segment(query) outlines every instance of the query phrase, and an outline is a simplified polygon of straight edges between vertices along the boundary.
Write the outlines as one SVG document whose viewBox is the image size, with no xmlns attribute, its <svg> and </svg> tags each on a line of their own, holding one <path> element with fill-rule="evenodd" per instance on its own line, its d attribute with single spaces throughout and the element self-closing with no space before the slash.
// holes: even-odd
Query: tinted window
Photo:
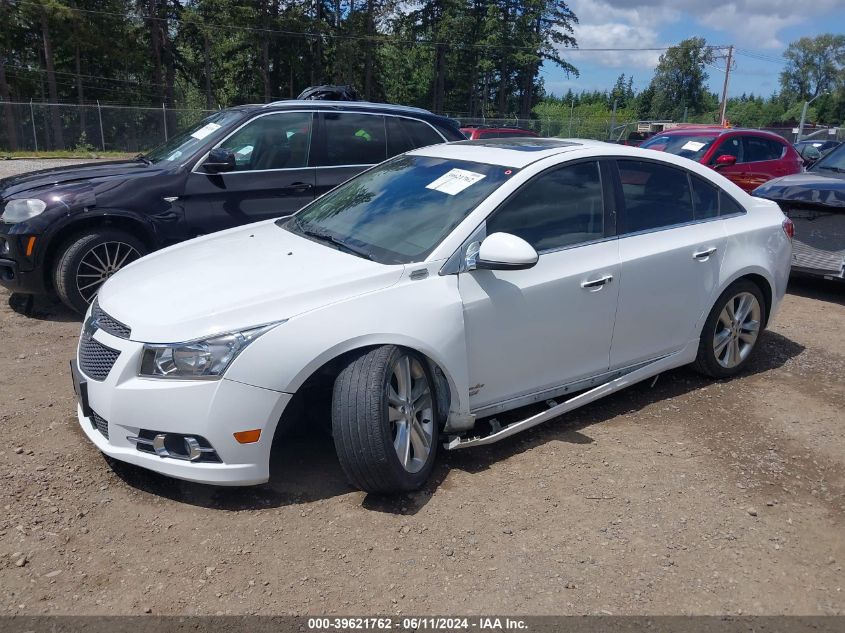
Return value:
<svg viewBox="0 0 845 633">
<path fill-rule="evenodd" d="M 719 215 L 719 205 L 720 189 L 708 182 L 695 176 L 691 176 L 693 201 L 694 207 L 694 218 L 698 220 L 716 217 Z"/>
<path fill-rule="evenodd" d="M 622 184 L 625 210 L 623 218 L 622 234 L 659 228 L 692 221 L 694 217 L 691 193 L 686 172 L 669 166 L 643 161 L 617 160 Z"/>
<path fill-rule="evenodd" d="M 741 206 L 729 195 L 723 191 L 720 191 L 720 215 L 723 216 L 738 213 L 745 213 L 745 209 Z"/>
<path fill-rule="evenodd" d="M 146 157 L 154 163 L 167 162 L 177 162 L 188 157 L 207 143 L 225 134 L 227 127 L 232 125 L 245 116 L 241 111 L 223 111 L 206 118 L 196 125 L 173 137 L 163 144 L 146 153 Z"/>
<path fill-rule="evenodd" d="M 295 216 L 293 221 L 281 220 L 277 223 L 296 233 L 317 233 L 311 239 L 327 241 L 334 239 L 383 263 L 408 263 L 422 260 L 482 201 L 516 173 L 516 169 L 471 162 L 409 155 L 403 155 L 363 173 L 318 199 Z"/>
<path fill-rule="evenodd" d="M 602 188 L 598 163 L 590 162 L 563 167 L 543 174 L 527 183 L 497 211 L 487 222 L 487 233 L 502 232 L 514 234 L 526 240 L 538 251 L 559 248 L 600 238 L 604 235 L 604 221 Z"/>
<path fill-rule="evenodd" d="M 782 157 L 784 149 L 784 145 L 774 140 L 760 137 L 750 136 L 743 137 L 744 155 L 744 162 L 756 162 L 773 160 L 777 160 Z"/>
<path fill-rule="evenodd" d="M 401 120 L 396 117 L 386 117 L 387 145 L 387 150 L 388 158 L 408 151 L 415 148 L 413 140 L 407 130 L 401 124 Z"/>
<path fill-rule="evenodd" d="M 738 163 L 744 162 L 744 156 L 743 145 L 739 137 L 733 137 L 725 139 L 719 144 L 710 160 L 710 164 L 714 165 L 719 157 L 725 155 L 730 155 L 736 157 Z"/>
<path fill-rule="evenodd" d="M 402 125 L 410 137 L 415 147 L 421 147 L 443 143 L 443 139 L 430 125 L 422 121 L 404 118 L 400 120 Z"/>
<path fill-rule="evenodd" d="M 326 141 L 325 160 L 319 164 L 328 166 L 345 165 L 361 165 L 378 163 L 386 160 L 385 124 L 384 116 L 379 115 L 369 115 L 354 113 L 339 113 L 329 112 L 324 114 Z"/>
<path fill-rule="evenodd" d="M 301 168 L 308 164 L 312 126 L 312 113 L 292 112 L 264 116 L 254 119 L 221 143 L 221 147 L 231 150 L 235 154 L 237 171 Z"/>
</svg>

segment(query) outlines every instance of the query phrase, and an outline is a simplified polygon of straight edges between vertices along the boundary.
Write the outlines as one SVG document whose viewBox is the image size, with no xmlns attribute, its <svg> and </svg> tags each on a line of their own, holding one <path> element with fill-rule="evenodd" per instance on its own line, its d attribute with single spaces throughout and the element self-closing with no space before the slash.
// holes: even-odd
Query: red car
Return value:
<svg viewBox="0 0 845 633">
<path fill-rule="evenodd" d="M 518 128 L 498 127 L 463 127 L 459 130 L 470 140 L 497 138 L 528 137 L 539 137 L 540 135 L 533 131 Z"/>
<path fill-rule="evenodd" d="M 779 135 L 759 130 L 698 126 L 684 126 L 657 133 L 639 147 L 669 152 L 699 162 L 716 170 L 749 193 L 760 185 L 774 178 L 802 172 L 803 161 L 792 145 Z"/>
</svg>

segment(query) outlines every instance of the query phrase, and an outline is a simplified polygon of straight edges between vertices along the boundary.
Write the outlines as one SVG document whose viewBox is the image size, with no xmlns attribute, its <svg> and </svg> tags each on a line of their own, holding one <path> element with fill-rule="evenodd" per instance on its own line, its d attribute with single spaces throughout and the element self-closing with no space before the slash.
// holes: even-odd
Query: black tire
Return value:
<svg viewBox="0 0 845 633">
<path fill-rule="evenodd" d="M 98 278 L 91 276 L 101 274 L 82 261 L 89 262 L 93 257 L 95 262 L 105 260 L 104 254 L 110 249 L 118 248 L 113 265 L 106 266 L 107 270 L 101 277 L 100 285 L 123 266 L 145 255 L 149 251 L 141 240 L 122 230 L 110 228 L 95 228 L 88 232 L 76 234 L 62 245 L 58 251 L 53 272 L 54 286 L 59 297 L 66 306 L 78 313 L 84 314 L 100 286 L 87 286 L 91 283 L 97 283 Z M 96 259 L 91 253 L 96 253 Z"/>
<path fill-rule="evenodd" d="M 335 446 L 341 466 L 349 481 L 356 487 L 367 492 L 378 493 L 404 492 L 420 488 L 428 479 L 436 457 L 440 421 L 437 414 L 435 383 L 425 361 L 413 351 L 391 345 L 379 347 L 354 359 L 343 369 L 335 380 L 332 401 L 332 427 Z M 419 421 L 424 415 L 431 423 L 420 423 L 419 430 L 425 425 L 430 432 L 429 451 L 424 461 L 415 457 L 418 470 L 410 472 L 403 464 L 394 445 L 394 435 L 402 422 L 391 422 L 388 413 L 391 403 L 388 392 L 396 394 L 394 369 L 404 357 L 409 359 L 411 372 L 422 370 L 430 392 L 430 411 L 414 407 L 408 415 Z M 407 455 L 417 455 L 409 430 Z M 422 379 L 412 377 L 411 382 Z M 422 437 L 416 433 L 417 442 Z M 393 412 L 399 412 L 394 405 Z"/>
<path fill-rule="evenodd" d="M 693 366 L 697 371 L 707 376 L 715 378 L 728 378 L 742 372 L 746 367 L 758 345 L 767 317 L 767 307 L 762 292 L 756 284 L 748 280 L 740 279 L 732 284 L 719 296 L 707 318 L 702 329 L 697 356 Z M 748 293 L 755 298 L 759 307 L 759 314 L 757 335 L 750 348 L 740 362 L 731 367 L 727 367 L 722 364 L 717 356 L 714 341 L 717 331 L 717 326 L 724 329 L 720 321 L 720 316 L 729 302 L 742 293 Z"/>
</svg>

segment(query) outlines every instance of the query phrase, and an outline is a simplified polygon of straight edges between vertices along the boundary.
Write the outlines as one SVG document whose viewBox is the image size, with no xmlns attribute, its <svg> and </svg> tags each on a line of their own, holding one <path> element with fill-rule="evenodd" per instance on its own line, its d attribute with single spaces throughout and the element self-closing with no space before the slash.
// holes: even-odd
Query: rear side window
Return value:
<svg viewBox="0 0 845 633">
<path fill-rule="evenodd" d="M 598 239 L 604 236 L 604 213 L 602 187 L 598 163 L 586 162 L 560 168 L 542 174 L 527 183 L 487 220 L 487 234 L 502 232 L 514 234 L 526 240 L 538 251 L 551 250 Z"/>
<path fill-rule="evenodd" d="M 687 172 L 669 166 L 645 161 L 617 160 L 622 187 L 624 202 L 624 213 L 621 233 L 630 233 L 661 228 L 693 221 L 695 216 Z"/>
<path fill-rule="evenodd" d="M 427 146 L 444 142 L 443 138 L 427 123 L 417 120 L 400 118 L 401 124 L 410 137 L 415 148 Z"/>
<path fill-rule="evenodd" d="M 326 141 L 325 158 L 320 165 L 327 166 L 352 165 L 362 165 L 379 163 L 386 159 L 385 121 L 383 116 L 352 113 L 344 113 L 326 112 L 324 116 Z"/>
<path fill-rule="evenodd" d="M 691 175 L 693 201 L 694 207 L 694 216 L 695 220 L 700 220 L 719 216 L 719 207 L 720 189 L 702 179 Z"/>
<path fill-rule="evenodd" d="M 783 155 L 786 146 L 775 140 L 771 139 L 753 136 L 743 136 L 744 156 L 744 162 L 757 162 L 773 160 L 779 160 Z"/>
</svg>

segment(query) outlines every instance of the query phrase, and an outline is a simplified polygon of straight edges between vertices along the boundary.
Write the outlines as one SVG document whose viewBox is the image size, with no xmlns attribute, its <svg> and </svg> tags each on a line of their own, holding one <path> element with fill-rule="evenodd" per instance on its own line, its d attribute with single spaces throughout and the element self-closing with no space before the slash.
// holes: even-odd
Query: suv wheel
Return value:
<svg viewBox="0 0 845 633">
<path fill-rule="evenodd" d="M 124 231 L 106 228 L 76 235 L 63 245 L 57 257 L 54 272 L 54 285 L 61 300 L 71 309 L 79 313 L 84 313 L 104 282 L 124 266 L 138 259 L 147 253 L 147 249 L 141 241 Z"/>
<path fill-rule="evenodd" d="M 756 346 L 766 318 L 764 300 L 758 285 L 746 280 L 739 280 L 727 288 L 717 300 L 704 325 L 694 366 L 700 373 L 717 378 L 726 378 L 741 372 L 747 364 Z"/>
<path fill-rule="evenodd" d="M 390 345 L 377 348 L 355 359 L 338 376 L 334 385 L 332 408 L 332 424 L 334 441 L 340 463 L 349 481 L 358 488 L 368 492 L 381 493 L 415 490 L 425 483 L 433 467 L 437 449 L 439 424 L 433 379 L 425 361 L 416 352 Z"/>
</svg>

